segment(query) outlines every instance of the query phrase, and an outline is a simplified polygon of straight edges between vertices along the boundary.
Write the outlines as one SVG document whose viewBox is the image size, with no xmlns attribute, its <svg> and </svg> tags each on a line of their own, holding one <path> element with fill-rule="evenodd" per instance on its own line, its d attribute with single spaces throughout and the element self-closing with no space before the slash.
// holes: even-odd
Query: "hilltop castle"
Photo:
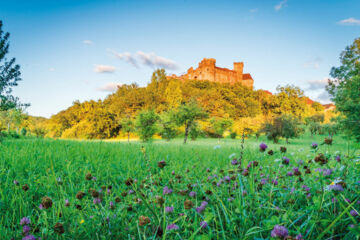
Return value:
<svg viewBox="0 0 360 240">
<path fill-rule="evenodd" d="M 212 58 L 204 58 L 199 64 L 198 68 L 193 69 L 193 67 L 189 68 L 186 74 L 180 76 L 172 75 L 167 77 L 170 79 L 179 79 L 183 80 L 187 79 L 196 80 L 208 80 L 213 82 L 228 83 L 232 84 L 236 83 L 240 83 L 248 87 L 253 88 L 253 83 L 254 81 L 249 73 L 243 73 L 244 62 L 234 62 L 234 69 L 232 70 L 225 68 L 221 68 L 216 66 L 216 60 Z"/>
</svg>

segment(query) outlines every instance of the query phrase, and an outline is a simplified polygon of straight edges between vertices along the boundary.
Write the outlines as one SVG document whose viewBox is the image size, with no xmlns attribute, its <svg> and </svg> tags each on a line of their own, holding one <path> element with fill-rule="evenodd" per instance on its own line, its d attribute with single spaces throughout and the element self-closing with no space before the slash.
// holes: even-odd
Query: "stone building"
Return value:
<svg viewBox="0 0 360 240">
<path fill-rule="evenodd" d="M 212 58 L 204 58 L 199 64 L 198 68 L 194 69 L 192 67 L 188 69 L 187 73 L 180 76 L 172 75 L 167 78 L 172 78 L 184 80 L 188 79 L 195 80 L 206 80 L 214 82 L 227 83 L 233 84 L 236 83 L 240 83 L 248 87 L 253 88 L 253 83 L 254 81 L 249 73 L 243 73 L 244 62 L 234 62 L 234 69 L 232 70 L 225 68 L 221 68 L 216 66 L 216 60 Z"/>
</svg>

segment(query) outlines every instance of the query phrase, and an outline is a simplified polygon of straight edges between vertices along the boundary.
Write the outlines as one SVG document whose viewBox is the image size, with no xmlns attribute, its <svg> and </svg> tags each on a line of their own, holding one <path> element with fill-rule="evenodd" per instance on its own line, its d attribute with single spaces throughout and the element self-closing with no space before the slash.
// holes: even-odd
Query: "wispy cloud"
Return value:
<svg viewBox="0 0 360 240">
<path fill-rule="evenodd" d="M 111 73 L 115 72 L 115 68 L 114 66 L 102 65 L 95 65 L 94 71 L 98 73 Z"/>
<path fill-rule="evenodd" d="M 347 18 L 349 19 L 345 19 L 338 22 L 338 24 L 345 25 L 360 25 L 360 21 L 359 19 L 351 18 Z"/>
<path fill-rule="evenodd" d="M 318 69 L 320 66 L 321 61 L 322 63 L 322 59 L 320 57 L 316 57 L 316 58 L 310 60 L 304 63 L 304 67 L 307 68 L 311 68 Z"/>
<path fill-rule="evenodd" d="M 54 70 L 55 72 L 55 68 L 51 67 L 50 69 L 49 67 L 49 71 L 53 72 Z"/>
<path fill-rule="evenodd" d="M 154 68 L 163 68 L 173 70 L 178 69 L 178 66 L 176 62 L 170 59 L 164 58 L 166 57 L 159 56 L 154 53 L 151 52 L 147 53 L 142 51 L 138 51 L 136 54 L 127 52 L 119 53 L 109 49 L 107 50 L 111 52 L 115 55 L 114 56 L 129 63 L 135 67 L 138 68 L 142 65 Z"/>
<path fill-rule="evenodd" d="M 254 13 L 258 11 L 258 8 L 253 8 L 255 9 L 250 9 L 249 11 L 250 13 Z"/>
<path fill-rule="evenodd" d="M 275 5 L 274 9 L 277 11 L 281 10 L 283 8 L 287 5 L 287 1 L 289 0 L 284 0 L 280 2 L 276 5 Z"/>
<path fill-rule="evenodd" d="M 83 43 L 88 45 L 92 45 L 94 43 L 90 40 L 83 40 Z"/>
<path fill-rule="evenodd" d="M 103 86 L 98 88 L 97 90 L 107 92 L 115 92 L 118 88 L 119 86 L 120 88 L 121 84 L 113 82 L 109 82 L 111 83 L 108 83 Z"/>
<path fill-rule="evenodd" d="M 116 52 L 112 50 L 108 50 L 111 51 L 115 56 L 116 57 L 129 63 L 135 67 L 137 68 L 140 66 L 138 66 L 136 58 L 130 53 L 129 52 L 119 53 Z"/>
<path fill-rule="evenodd" d="M 328 83 L 329 78 L 322 78 L 324 79 L 316 80 L 307 81 L 308 87 L 306 90 L 314 91 L 323 90 L 324 90 Z"/>
<path fill-rule="evenodd" d="M 322 103 L 327 103 L 331 102 L 331 97 L 327 91 L 323 91 L 321 94 L 320 93 L 316 99 L 318 101 Z"/>
<path fill-rule="evenodd" d="M 175 61 L 159 56 L 158 56 L 154 53 L 147 53 L 140 51 L 139 50 L 136 54 L 138 58 L 142 61 L 143 64 L 153 68 L 158 67 L 167 69 L 176 70 L 178 67 Z"/>
</svg>

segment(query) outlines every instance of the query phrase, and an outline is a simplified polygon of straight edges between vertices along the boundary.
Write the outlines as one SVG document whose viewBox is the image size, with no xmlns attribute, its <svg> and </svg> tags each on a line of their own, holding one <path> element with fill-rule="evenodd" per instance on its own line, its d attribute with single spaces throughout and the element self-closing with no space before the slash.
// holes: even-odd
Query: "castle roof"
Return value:
<svg viewBox="0 0 360 240">
<path fill-rule="evenodd" d="M 243 74 L 243 80 L 252 80 L 253 79 L 250 73 L 247 73 Z"/>
</svg>

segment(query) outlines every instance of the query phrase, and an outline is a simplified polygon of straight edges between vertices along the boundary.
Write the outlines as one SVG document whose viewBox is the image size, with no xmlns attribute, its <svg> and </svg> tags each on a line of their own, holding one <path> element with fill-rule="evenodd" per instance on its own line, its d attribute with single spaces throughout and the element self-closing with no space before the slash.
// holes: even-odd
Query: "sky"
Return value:
<svg viewBox="0 0 360 240">
<path fill-rule="evenodd" d="M 26 111 L 31 115 L 48 117 L 71 106 L 75 100 L 85 101 L 103 99 L 114 91 L 118 85 L 135 83 L 143 87 L 149 82 L 153 71 L 158 68 L 165 68 L 168 74 L 183 74 L 191 66 L 196 67 L 204 57 L 215 58 L 217 66 L 233 69 L 233 62 L 244 61 L 244 72 L 251 73 L 254 80 L 254 88 L 275 92 L 278 85 L 292 84 L 302 88 L 307 96 L 324 104 L 330 101 L 324 89 L 331 67 L 339 65 L 339 55 L 355 38 L 360 37 L 360 0 L 250 0 L 246 1 L 178 0 L 153 1 L 137 0 L 130 1 L 100 0 L 59 0 L 55 1 L 23 0 L 0 0 L 0 19 L 4 23 L 3 29 L 10 33 L 10 50 L 7 58 L 15 57 L 17 63 L 21 65 L 22 80 L 13 92 L 22 102 L 32 104 Z"/>
</svg>

